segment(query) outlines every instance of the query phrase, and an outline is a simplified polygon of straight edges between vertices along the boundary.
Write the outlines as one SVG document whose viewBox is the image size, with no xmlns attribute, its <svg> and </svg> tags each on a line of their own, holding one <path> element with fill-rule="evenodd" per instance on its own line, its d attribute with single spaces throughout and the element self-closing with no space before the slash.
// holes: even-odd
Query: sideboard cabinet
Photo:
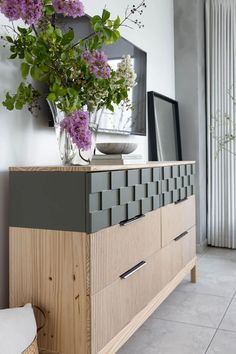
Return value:
<svg viewBox="0 0 236 354">
<path fill-rule="evenodd" d="M 145 321 L 185 277 L 190 271 L 192 282 L 196 281 L 195 199 L 194 192 L 194 182 L 195 166 L 194 162 L 166 162 L 135 166 L 31 167 L 10 169 L 10 306 L 20 306 L 29 302 L 40 307 L 46 313 L 46 324 L 39 334 L 39 346 L 43 353 L 74 354 L 111 354 L 116 352 Z M 38 323 L 43 320 L 38 314 Z"/>
</svg>

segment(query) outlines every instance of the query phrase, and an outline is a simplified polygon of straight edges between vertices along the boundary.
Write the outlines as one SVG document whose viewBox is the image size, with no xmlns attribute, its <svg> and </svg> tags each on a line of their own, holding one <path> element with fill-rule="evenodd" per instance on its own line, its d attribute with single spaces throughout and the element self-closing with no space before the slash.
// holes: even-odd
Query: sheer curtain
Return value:
<svg viewBox="0 0 236 354">
<path fill-rule="evenodd" d="M 230 95 L 236 97 L 236 0 L 206 0 L 206 39 L 207 61 L 207 104 L 208 146 L 208 243 L 213 246 L 232 248 L 236 248 L 236 156 L 228 151 L 236 152 L 236 143 L 233 141 L 225 146 L 227 148 L 222 151 L 216 157 L 219 146 L 217 138 L 223 137 L 232 130 L 224 117 L 229 116 L 236 125 L 235 103 Z M 214 126 L 214 135 L 211 131 Z"/>
</svg>

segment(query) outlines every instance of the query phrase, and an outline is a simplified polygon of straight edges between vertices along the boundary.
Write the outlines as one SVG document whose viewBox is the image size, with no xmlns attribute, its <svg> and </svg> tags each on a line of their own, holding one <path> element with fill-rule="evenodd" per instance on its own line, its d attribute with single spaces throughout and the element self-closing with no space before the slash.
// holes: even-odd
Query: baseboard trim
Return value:
<svg viewBox="0 0 236 354">
<path fill-rule="evenodd" d="M 197 253 L 201 255 L 202 254 L 206 251 L 206 249 L 208 246 L 208 241 L 206 238 L 203 243 L 199 244 L 196 245 L 196 247 Z"/>
</svg>

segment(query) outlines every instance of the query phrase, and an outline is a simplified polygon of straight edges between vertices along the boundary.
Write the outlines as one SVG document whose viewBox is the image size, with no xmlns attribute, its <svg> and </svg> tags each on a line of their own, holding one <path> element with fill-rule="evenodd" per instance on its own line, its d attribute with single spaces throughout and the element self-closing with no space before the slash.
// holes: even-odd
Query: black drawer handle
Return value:
<svg viewBox="0 0 236 354">
<path fill-rule="evenodd" d="M 136 216 L 133 218 L 120 222 L 120 226 L 125 226 L 129 224 L 133 223 L 145 217 L 145 215 L 143 214 Z"/>
<path fill-rule="evenodd" d="M 145 261 L 143 261 L 141 262 L 126 272 L 121 275 L 120 278 L 122 279 L 126 279 L 142 268 L 147 264 Z"/>
<path fill-rule="evenodd" d="M 178 241 L 179 240 L 188 234 L 188 232 L 185 232 L 175 238 L 174 241 Z"/>
<path fill-rule="evenodd" d="M 187 197 L 182 199 L 181 199 L 175 202 L 175 204 L 179 204 L 187 200 L 188 198 Z"/>
</svg>

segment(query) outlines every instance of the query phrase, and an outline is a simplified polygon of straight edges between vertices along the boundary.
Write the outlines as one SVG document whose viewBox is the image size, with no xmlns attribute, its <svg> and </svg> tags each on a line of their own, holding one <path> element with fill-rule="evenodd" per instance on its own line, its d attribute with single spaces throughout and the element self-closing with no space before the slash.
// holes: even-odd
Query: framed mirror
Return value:
<svg viewBox="0 0 236 354">
<path fill-rule="evenodd" d="M 129 91 L 129 96 L 133 109 L 129 109 L 125 108 L 121 105 L 115 107 L 114 113 L 108 110 L 105 110 L 99 125 L 99 132 L 103 133 L 129 135 L 137 135 L 146 136 L 146 129 L 147 91 L 146 87 L 147 71 L 147 53 L 122 37 L 115 43 L 109 46 L 104 46 L 102 49 L 108 57 L 108 62 L 113 69 L 116 69 L 118 64 L 121 60 L 123 55 L 130 55 L 133 66 L 137 76 L 137 85 Z M 79 19 L 57 15 L 55 20 L 57 25 L 61 28 L 63 32 L 68 30 L 69 28 L 73 28 L 76 34 L 75 41 L 88 36 L 93 32 L 90 23 L 90 17 L 86 15 Z M 49 119 L 49 125 L 53 127 L 53 120 L 51 116 Z"/>
<path fill-rule="evenodd" d="M 179 113 L 178 102 L 170 98 L 160 94 L 152 91 L 153 92 L 148 92 L 148 120 L 149 130 L 149 161 L 178 161 L 182 160 L 182 154 L 180 132 L 179 117 Z"/>
</svg>

